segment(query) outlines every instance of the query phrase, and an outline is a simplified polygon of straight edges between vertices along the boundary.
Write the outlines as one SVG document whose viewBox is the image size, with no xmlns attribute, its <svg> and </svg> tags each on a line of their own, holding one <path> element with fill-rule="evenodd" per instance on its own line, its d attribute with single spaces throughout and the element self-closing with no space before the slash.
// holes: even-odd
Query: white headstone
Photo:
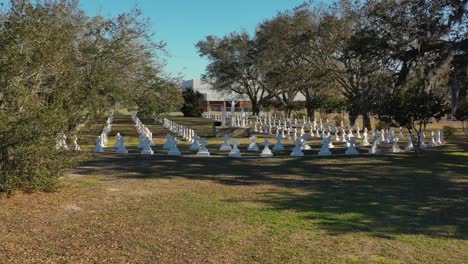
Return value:
<svg viewBox="0 0 468 264">
<path fill-rule="evenodd" d="M 170 148 L 168 152 L 168 155 L 171 156 L 181 156 L 181 153 L 177 146 L 177 140 L 174 138 L 171 139 L 172 143 L 170 144 Z"/>
<path fill-rule="evenodd" d="M 115 148 L 118 148 L 119 146 L 121 136 L 120 133 L 117 133 L 115 137 L 116 141 L 116 143 L 114 145 Z"/>
<path fill-rule="evenodd" d="M 410 151 L 414 150 L 414 147 L 412 142 L 412 140 L 413 142 L 412 137 L 410 133 L 408 133 L 407 140 L 407 144 L 405 148 L 405 151 Z"/>
<path fill-rule="evenodd" d="M 170 147 L 171 142 L 172 138 L 172 135 L 169 133 L 167 133 L 166 136 L 166 141 L 164 145 L 163 144 L 163 149 L 169 149 Z"/>
<path fill-rule="evenodd" d="M 436 144 L 439 145 L 443 145 L 442 134 L 442 130 L 438 130 L 437 133 L 437 139 Z"/>
<path fill-rule="evenodd" d="M 104 149 L 103 149 L 101 136 L 98 136 L 96 139 L 96 145 L 94 149 L 95 154 L 96 153 L 100 153 L 104 152 Z"/>
<path fill-rule="evenodd" d="M 116 153 L 121 154 L 127 154 L 128 152 L 128 151 L 125 146 L 125 141 L 124 137 L 119 135 L 119 140 L 116 145 L 117 145 L 117 148 Z"/>
<path fill-rule="evenodd" d="M 301 136 L 300 140 L 302 145 L 301 148 L 303 150 L 310 150 L 311 148 L 309 144 L 308 145 L 308 141 L 310 137 L 310 135 L 306 133 L 305 133 Z"/>
<path fill-rule="evenodd" d="M 199 150 L 200 146 L 199 147 L 198 137 L 197 133 L 195 133 L 193 138 L 193 142 L 190 147 L 189 149 L 192 151 L 197 151 Z"/>
<path fill-rule="evenodd" d="M 379 140 L 377 139 L 373 141 L 372 146 L 369 150 L 369 154 L 379 154 L 381 153 L 379 149 L 378 148 Z"/>
<path fill-rule="evenodd" d="M 437 145 L 435 137 L 435 135 L 434 131 L 431 131 L 430 136 L 430 141 L 428 145 L 428 147 L 433 148 L 431 147 L 436 147 Z"/>
<path fill-rule="evenodd" d="M 345 152 L 346 155 L 358 155 L 359 153 L 356 148 L 355 145 L 355 137 L 351 137 L 349 140 L 349 146 L 347 150 Z"/>
<path fill-rule="evenodd" d="M 367 128 L 365 128 L 363 134 L 363 139 L 361 143 L 361 146 L 368 146 L 370 145 L 368 141 L 368 137 Z"/>
<path fill-rule="evenodd" d="M 255 135 L 251 135 L 253 136 L 249 137 L 250 143 L 247 150 L 250 151 L 258 151 L 259 149 L 256 143 L 257 137 Z"/>
<path fill-rule="evenodd" d="M 78 139 L 75 133 L 73 136 L 73 145 L 72 150 L 77 151 L 81 150 L 81 149 L 77 142 Z"/>
<path fill-rule="evenodd" d="M 267 140 L 269 139 L 265 139 L 263 143 L 262 144 L 264 145 L 264 149 L 262 151 L 260 155 L 260 157 L 272 157 L 273 155 L 273 154 L 269 148 L 269 144 L 270 145 L 272 144 Z"/>
<path fill-rule="evenodd" d="M 229 143 L 228 144 L 229 137 L 226 133 L 223 137 L 223 143 L 221 147 L 220 148 L 221 151 L 231 151 L 231 147 Z"/>
<path fill-rule="evenodd" d="M 238 148 L 239 144 L 240 144 L 237 139 L 234 139 L 231 144 L 233 145 L 232 149 L 229 154 L 229 157 L 241 157 L 241 154 Z"/>
<path fill-rule="evenodd" d="M 142 148 L 141 154 L 149 155 L 153 155 L 154 153 L 151 147 L 151 142 L 149 138 L 145 137 L 142 143 L 142 146 L 143 150 Z"/>
<path fill-rule="evenodd" d="M 302 143 L 300 139 L 296 139 L 295 142 L 294 140 L 295 146 L 293 150 L 290 155 L 291 156 L 304 156 L 304 154 L 301 149 L 302 147 Z"/>
<path fill-rule="evenodd" d="M 282 145 L 282 141 L 283 137 L 280 135 L 279 134 L 276 138 L 276 143 L 273 147 L 273 150 L 276 151 L 280 151 L 285 150 L 285 148 L 283 144 Z"/>
<path fill-rule="evenodd" d="M 394 135 L 392 146 L 389 150 L 390 153 L 396 153 L 401 152 L 401 151 L 398 145 L 399 138 Z"/>
<path fill-rule="evenodd" d="M 426 148 L 427 146 L 425 142 L 425 132 L 423 131 L 421 131 L 420 138 L 420 144 L 421 148 Z"/>
<path fill-rule="evenodd" d="M 328 156 L 332 154 L 329 149 L 329 145 L 331 138 L 326 137 L 322 139 L 322 146 L 318 154 L 320 156 Z"/>
<path fill-rule="evenodd" d="M 197 153 L 197 156 L 208 157 L 210 156 L 210 153 L 206 147 L 207 143 L 206 139 L 202 139 L 200 143 L 201 143 L 199 150 Z"/>
</svg>

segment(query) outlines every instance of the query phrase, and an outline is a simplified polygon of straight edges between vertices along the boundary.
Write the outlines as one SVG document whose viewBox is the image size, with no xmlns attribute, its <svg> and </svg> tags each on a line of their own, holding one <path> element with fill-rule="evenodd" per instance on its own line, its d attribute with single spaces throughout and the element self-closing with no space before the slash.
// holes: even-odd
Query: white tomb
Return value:
<svg viewBox="0 0 468 264">
<path fill-rule="evenodd" d="M 264 149 L 262 151 L 260 155 L 260 157 L 273 157 L 273 154 L 269 148 L 269 144 L 270 145 L 272 144 L 267 140 L 269 139 L 265 139 L 263 143 L 262 144 L 264 145 Z"/>
<path fill-rule="evenodd" d="M 102 139 L 101 136 L 98 136 L 96 139 L 96 145 L 94 149 L 94 152 L 97 153 L 102 153 L 104 152 Z"/>
<path fill-rule="evenodd" d="M 200 147 L 199 144 L 198 137 L 197 133 L 194 133 L 193 142 L 189 148 L 192 151 L 198 151 Z"/>
<path fill-rule="evenodd" d="M 205 157 L 209 157 L 210 156 L 210 152 L 208 151 L 207 146 L 206 148 L 207 143 L 206 139 L 202 139 L 200 143 L 201 143 L 199 150 L 197 153 L 197 156 Z"/>
<path fill-rule="evenodd" d="M 77 151 L 81 150 L 81 149 L 78 143 L 77 142 L 78 139 L 75 133 L 73 136 L 73 143 L 74 147 L 73 145 L 72 150 Z"/>
<path fill-rule="evenodd" d="M 303 150 L 310 150 L 311 148 L 309 144 L 308 145 L 309 134 L 303 134 L 299 140 L 300 140 L 302 145 L 301 148 Z"/>
<path fill-rule="evenodd" d="M 145 138 L 142 143 L 142 149 L 141 154 L 149 155 L 153 155 L 154 153 L 151 147 L 151 143 L 149 138 L 145 137 Z"/>
<path fill-rule="evenodd" d="M 276 143 L 273 147 L 273 150 L 276 151 L 281 151 L 285 150 L 285 148 L 283 144 L 282 145 L 282 141 L 283 137 L 280 135 L 279 134 L 276 138 Z"/>
<path fill-rule="evenodd" d="M 168 152 L 168 155 L 171 156 L 181 156 L 181 153 L 177 146 L 177 140 L 174 138 L 172 138 L 172 142 L 170 146 L 170 148 Z"/>
<path fill-rule="evenodd" d="M 115 148 L 118 148 L 119 146 L 120 141 L 121 137 L 120 133 L 117 133 L 115 137 L 116 141 L 114 145 Z"/>
<path fill-rule="evenodd" d="M 443 132 L 442 134 L 442 130 L 438 130 L 437 133 L 437 139 L 436 144 L 439 145 L 443 145 L 443 141 L 442 136 Z"/>
<path fill-rule="evenodd" d="M 322 146 L 319 152 L 318 153 L 319 156 L 328 156 L 332 154 L 329 149 L 329 143 L 331 139 L 331 138 L 326 137 L 322 139 Z"/>
<path fill-rule="evenodd" d="M 124 137 L 119 135 L 120 137 L 119 136 L 119 141 L 116 143 L 117 147 L 116 153 L 121 154 L 128 154 L 128 150 L 127 150 L 125 145 L 125 141 Z"/>
<path fill-rule="evenodd" d="M 221 147 L 220 148 L 221 151 L 231 151 L 231 147 L 229 143 L 228 144 L 229 137 L 226 133 L 223 137 L 223 143 Z"/>
<path fill-rule="evenodd" d="M 413 142 L 412 137 L 410 133 L 408 133 L 407 140 L 407 144 L 405 148 L 405 151 L 410 151 L 414 150 Z"/>
<path fill-rule="evenodd" d="M 359 153 L 356 148 L 355 145 L 355 137 L 351 137 L 348 142 L 349 142 L 349 146 L 347 150 L 345 152 L 346 155 L 359 155 Z"/>
<path fill-rule="evenodd" d="M 379 154 L 381 153 L 378 147 L 379 141 L 378 139 L 375 139 L 372 144 L 372 146 L 369 150 L 369 154 Z"/>
<path fill-rule="evenodd" d="M 363 139 L 360 145 L 364 147 L 367 146 L 371 145 L 370 144 L 368 141 L 368 137 L 367 128 L 365 128 L 363 134 Z"/>
<path fill-rule="evenodd" d="M 435 135 L 434 131 L 431 131 L 430 136 L 430 141 L 428 145 L 428 147 L 432 148 L 437 146 L 436 139 L 435 140 Z"/>
<path fill-rule="evenodd" d="M 398 145 L 399 138 L 394 135 L 392 146 L 389 150 L 390 153 L 396 153 L 401 152 L 401 151 Z"/>
<path fill-rule="evenodd" d="M 297 139 L 294 141 L 295 145 L 295 146 L 293 150 L 290 154 L 290 156 L 304 156 L 304 152 L 303 154 L 301 147 L 302 149 L 302 143 L 300 139 Z"/>
<path fill-rule="evenodd" d="M 258 151 L 259 149 L 256 143 L 257 137 L 255 135 L 251 135 L 253 136 L 249 137 L 250 143 L 247 150 L 250 151 Z"/>
<path fill-rule="evenodd" d="M 241 157 L 241 154 L 238 148 L 239 144 L 240 144 L 237 139 L 234 139 L 231 143 L 233 147 L 232 148 L 232 149 L 229 154 L 229 157 Z"/>
</svg>

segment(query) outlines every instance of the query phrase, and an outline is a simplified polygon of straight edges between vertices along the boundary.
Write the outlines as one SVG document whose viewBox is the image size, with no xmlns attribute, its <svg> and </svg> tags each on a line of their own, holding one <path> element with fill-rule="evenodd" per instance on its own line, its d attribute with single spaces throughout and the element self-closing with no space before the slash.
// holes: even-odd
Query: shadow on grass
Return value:
<svg viewBox="0 0 468 264">
<path fill-rule="evenodd" d="M 249 202 L 263 203 L 277 211 L 292 210 L 299 212 L 298 216 L 332 234 L 340 234 L 358 232 L 366 232 L 377 237 L 389 238 L 401 234 L 421 234 L 433 237 L 445 237 L 463 239 L 468 239 L 468 156 L 464 155 L 468 149 L 467 141 L 457 141 L 446 147 L 428 151 L 418 158 L 408 154 L 383 156 L 333 157 L 325 158 L 313 157 L 278 159 L 269 159 L 194 158 L 188 157 L 146 156 L 134 154 L 125 156 L 109 154 L 97 155 L 95 160 L 84 163 L 76 169 L 75 173 L 86 175 L 113 175 L 105 179 L 110 181 L 124 179 L 171 178 L 181 177 L 194 180 L 206 180 L 230 186 L 244 186 L 267 185 L 280 187 L 262 195 L 258 200 L 247 200 Z M 166 132 L 161 126 L 153 125 L 154 133 L 162 135 Z M 226 200 L 226 202 L 240 203 L 246 200 Z M 145 120 L 149 126 L 151 120 Z"/>
<path fill-rule="evenodd" d="M 312 221 L 323 229 L 333 234 L 356 232 L 367 232 L 376 236 L 389 238 L 398 234 L 421 234 L 437 237 L 468 238 L 468 157 L 450 155 L 450 153 L 437 151 L 418 158 L 403 156 L 371 157 L 367 158 L 333 158 L 273 159 L 269 161 L 254 159 L 243 160 L 224 158 L 172 158 L 164 156 L 144 157 L 140 155 L 121 156 L 103 155 L 97 160 L 85 163 L 76 170 L 80 174 L 114 174 L 108 180 L 182 177 L 195 180 L 207 180 L 227 185 L 270 185 L 286 188 L 287 192 L 276 191 L 265 193 L 263 198 L 254 202 L 265 203 L 277 210 L 293 210 L 299 212 L 303 219 Z"/>
</svg>

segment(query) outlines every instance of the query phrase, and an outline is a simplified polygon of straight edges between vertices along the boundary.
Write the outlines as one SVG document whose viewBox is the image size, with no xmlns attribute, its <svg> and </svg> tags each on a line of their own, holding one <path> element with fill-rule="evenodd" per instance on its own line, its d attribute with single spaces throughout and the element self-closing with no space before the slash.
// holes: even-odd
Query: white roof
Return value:
<svg viewBox="0 0 468 264">
<path fill-rule="evenodd" d="M 230 101 L 234 99 L 238 101 L 250 101 L 248 97 L 240 95 L 236 93 L 224 93 L 214 90 L 210 84 L 201 80 L 191 80 L 183 81 L 181 85 L 182 92 L 183 90 L 184 92 L 187 88 L 191 88 L 195 91 L 197 91 L 204 95 L 205 101 Z M 303 94 L 299 93 L 295 97 L 294 101 L 305 101 L 305 98 Z"/>
<path fill-rule="evenodd" d="M 248 98 L 244 98 L 240 95 L 236 93 L 224 93 L 214 90 L 210 84 L 201 80 L 189 80 L 182 82 L 182 83 L 181 87 L 184 92 L 187 88 L 191 88 L 195 91 L 197 91 L 204 95 L 205 101 L 230 101 L 233 99 L 235 99 L 239 101 L 249 101 Z"/>
</svg>

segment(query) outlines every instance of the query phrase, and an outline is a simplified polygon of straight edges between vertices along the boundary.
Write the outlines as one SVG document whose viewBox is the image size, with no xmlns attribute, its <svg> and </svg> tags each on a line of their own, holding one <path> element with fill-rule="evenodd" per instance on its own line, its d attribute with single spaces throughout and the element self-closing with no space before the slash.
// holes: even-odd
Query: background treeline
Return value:
<svg viewBox="0 0 468 264">
<path fill-rule="evenodd" d="M 14 0 L 3 4 L 0 15 L 0 192 L 11 192 L 16 189 L 33 190 L 48 190 L 56 187 L 56 180 L 71 164 L 77 154 L 55 149 L 57 133 L 64 132 L 70 140 L 84 124 L 99 122 L 105 125 L 105 118 L 115 107 L 123 107 L 137 111 L 142 115 L 151 115 L 180 107 L 182 100 L 176 81 L 164 77 L 161 55 L 164 51 L 164 43 L 154 41 L 148 23 L 137 10 L 110 19 L 99 16 L 89 18 L 78 6 L 78 1 L 54 0 L 28 1 L 22 0 Z"/>
<path fill-rule="evenodd" d="M 344 110 L 349 113 L 351 126 L 359 115 L 364 116 L 364 125 L 370 129 L 370 114 L 376 115 L 384 121 L 416 131 L 434 117 L 439 118 L 450 112 L 462 119 L 464 106 L 468 87 L 468 8 L 466 0 L 430 0 L 348 1 L 342 0 L 328 6 L 317 4 L 304 4 L 290 11 L 282 12 L 258 25 L 253 37 L 247 31 L 235 32 L 225 36 L 208 36 L 197 44 L 201 56 L 210 60 L 204 79 L 221 91 L 234 92 L 248 96 L 252 102 L 253 111 L 257 113 L 262 108 L 274 107 L 289 113 L 299 106 L 293 100 L 300 93 L 306 98 L 305 106 L 309 116 L 313 117 L 316 110 L 327 112 Z"/>
</svg>

